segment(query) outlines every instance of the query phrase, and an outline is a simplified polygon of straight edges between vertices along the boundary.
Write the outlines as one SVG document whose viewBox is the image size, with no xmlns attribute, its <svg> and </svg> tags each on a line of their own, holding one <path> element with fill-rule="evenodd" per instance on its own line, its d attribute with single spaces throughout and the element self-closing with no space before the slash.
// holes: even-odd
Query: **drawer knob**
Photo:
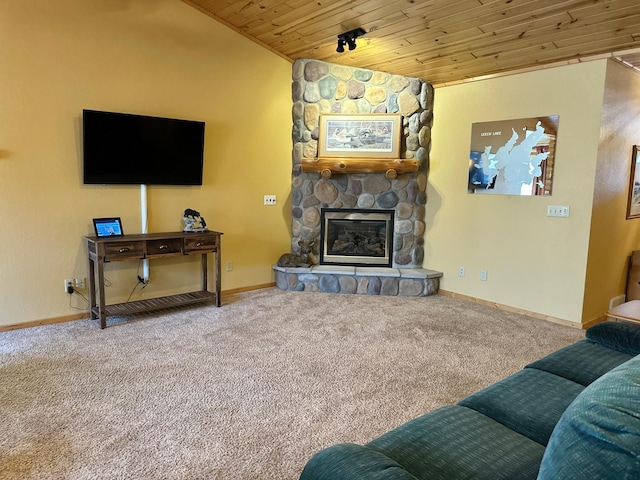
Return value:
<svg viewBox="0 0 640 480">
<path fill-rule="evenodd" d="M 198 247 L 204 244 L 201 242 L 197 242 L 196 245 L 196 247 Z"/>
<path fill-rule="evenodd" d="M 162 245 L 160 245 L 159 249 L 167 249 L 168 247 L 168 245 L 164 244 Z"/>
<path fill-rule="evenodd" d="M 119 249 L 119 253 L 123 253 L 129 251 L 129 248 L 125 247 Z"/>
</svg>

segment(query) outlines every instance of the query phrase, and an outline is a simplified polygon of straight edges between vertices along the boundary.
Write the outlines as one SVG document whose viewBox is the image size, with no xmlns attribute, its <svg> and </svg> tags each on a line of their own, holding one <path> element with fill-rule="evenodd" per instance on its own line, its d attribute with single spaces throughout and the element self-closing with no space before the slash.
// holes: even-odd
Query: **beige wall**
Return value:
<svg viewBox="0 0 640 480">
<path fill-rule="evenodd" d="M 121 215 L 126 233 L 140 233 L 140 195 L 138 186 L 83 186 L 81 178 L 81 111 L 90 108 L 206 121 L 205 176 L 203 187 L 149 187 L 149 231 L 174 231 L 182 228 L 181 219 L 185 207 L 199 210 L 213 230 L 223 231 L 223 262 L 233 261 L 233 271 L 223 273 L 223 289 L 241 288 L 273 282 L 271 266 L 282 252 L 289 250 L 291 145 L 291 64 L 177 0 L 114 2 L 99 0 L 58 0 L 51 2 L 28 0 L 6 0 L 0 4 L 0 325 L 17 323 L 76 314 L 63 290 L 63 278 L 87 276 L 83 236 L 90 234 L 92 217 Z M 198 288 L 198 258 L 189 257 L 151 262 L 151 284 L 134 294 L 134 299 Z M 108 290 L 109 301 L 126 300 L 136 282 L 137 264 L 109 264 L 106 275 L 113 285 Z M 263 194 L 277 194 L 277 207 L 263 207 Z M 87 305 L 75 294 L 71 304 L 83 310 Z"/>
<path fill-rule="evenodd" d="M 593 210 L 585 291 L 583 320 L 588 321 L 599 316 L 606 309 L 611 298 L 625 293 L 626 287 L 628 258 L 633 250 L 640 250 L 640 219 L 626 219 L 626 214 L 632 151 L 632 146 L 640 143 L 640 74 L 610 59 L 607 69 L 598 155 L 593 203 Z"/>
<path fill-rule="evenodd" d="M 576 323 L 581 323 L 596 162 L 599 138 L 600 116 L 607 61 L 601 60 L 436 89 L 428 194 L 424 267 L 444 272 L 441 289 Z M 552 197 L 528 197 L 467 194 L 466 184 L 471 123 L 546 115 L 560 115 Z M 570 205 L 570 218 L 548 218 L 545 210 L 550 205 Z M 488 269 L 488 281 L 480 281 L 480 269 Z M 458 277 L 458 266 L 466 267 L 466 277 Z"/>
</svg>

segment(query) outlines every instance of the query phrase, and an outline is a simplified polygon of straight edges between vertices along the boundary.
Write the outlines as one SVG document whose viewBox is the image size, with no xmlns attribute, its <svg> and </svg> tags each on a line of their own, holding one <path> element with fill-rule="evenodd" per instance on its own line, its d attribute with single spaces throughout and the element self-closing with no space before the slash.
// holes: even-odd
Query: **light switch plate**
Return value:
<svg viewBox="0 0 640 480">
<path fill-rule="evenodd" d="M 547 205 L 547 217 L 570 217 L 570 208 L 568 205 L 562 206 L 564 205 Z"/>
</svg>

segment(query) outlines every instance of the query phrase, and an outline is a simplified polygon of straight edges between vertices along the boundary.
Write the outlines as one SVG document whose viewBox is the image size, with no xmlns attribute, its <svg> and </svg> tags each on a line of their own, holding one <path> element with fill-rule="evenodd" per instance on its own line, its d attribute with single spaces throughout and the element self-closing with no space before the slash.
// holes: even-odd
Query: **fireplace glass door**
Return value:
<svg viewBox="0 0 640 480">
<path fill-rule="evenodd" d="M 392 263 L 393 224 L 394 210 L 340 209 L 328 209 L 322 209 L 321 216 L 320 264 L 368 266 L 385 266 L 390 267 Z"/>
</svg>

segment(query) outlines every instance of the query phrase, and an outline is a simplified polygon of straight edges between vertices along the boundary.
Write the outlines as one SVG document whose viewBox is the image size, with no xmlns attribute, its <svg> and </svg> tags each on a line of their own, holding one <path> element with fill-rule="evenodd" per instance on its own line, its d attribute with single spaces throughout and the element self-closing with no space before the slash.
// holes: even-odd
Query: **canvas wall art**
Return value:
<svg viewBox="0 0 640 480">
<path fill-rule="evenodd" d="M 559 120 L 557 115 L 476 123 L 472 124 L 468 177 L 468 189 L 470 193 L 516 195 L 532 196 L 537 195 L 551 195 L 556 143 Z"/>
</svg>

